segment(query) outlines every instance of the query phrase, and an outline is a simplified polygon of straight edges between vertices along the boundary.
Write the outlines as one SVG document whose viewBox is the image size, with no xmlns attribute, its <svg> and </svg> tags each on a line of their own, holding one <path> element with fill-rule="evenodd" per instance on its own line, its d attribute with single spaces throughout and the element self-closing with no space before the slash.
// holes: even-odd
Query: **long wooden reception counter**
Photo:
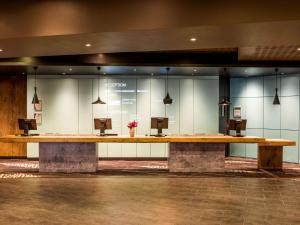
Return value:
<svg viewBox="0 0 300 225">
<path fill-rule="evenodd" d="M 93 172 L 97 171 L 98 152 L 96 143 L 102 142 L 107 143 L 169 143 L 169 172 L 187 172 L 220 171 L 224 170 L 225 164 L 225 148 L 227 143 L 254 143 L 258 144 L 258 168 L 265 169 L 282 169 L 282 156 L 283 146 L 293 146 L 297 143 L 293 141 L 281 139 L 267 139 L 253 136 L 237 137 L 218 135 L 174 135 L 163 137 L 141 136 L 132 137 L 124 136 L 107 136 L 85 135 L 63 135 L 43 134 L 45 135 L 23 137 L 12 135 L 0 137 L 0 143 L 39 143 L 39 154 L 40 172 Z"/>
</svg>

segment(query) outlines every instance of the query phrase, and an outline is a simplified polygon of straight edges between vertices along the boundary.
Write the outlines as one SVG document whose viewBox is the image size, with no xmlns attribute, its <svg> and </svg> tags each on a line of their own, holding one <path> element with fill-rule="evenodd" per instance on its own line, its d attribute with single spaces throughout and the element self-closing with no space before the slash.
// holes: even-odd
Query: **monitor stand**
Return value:
<svg viewBox="0 0 300 225">
<path fill-rule="evenodd" d="M 21 134 L 21 136 L 29 136 L 29 128 L 27 124 L 25 124 L 24 127 L 24 134 Z"/>
<path fill-rule="evenodd" d="M 243 137 L 243 135 L 241 133 L 241 125 L 239 122 L 236 126 L 236 135 L 234 136 L 239 137 Z"/>
<path fill-rule="evenodd" d="M 162 129 L 160 126 L 158 129 L 158 133 L 155 135 L 151 135 L 149 136 L 159 137 L 163 137 L 168 136 L 162 133 Z"/>
<path fill-rule="evenodd" d="M 97 134 L 97 136 L 103 136 L 101 137 L 108 136 L 118 136 L 118 134 L 107 134 L 105 133 L 105 129 L 100 129 L 100 134 Z"/>
</svg>

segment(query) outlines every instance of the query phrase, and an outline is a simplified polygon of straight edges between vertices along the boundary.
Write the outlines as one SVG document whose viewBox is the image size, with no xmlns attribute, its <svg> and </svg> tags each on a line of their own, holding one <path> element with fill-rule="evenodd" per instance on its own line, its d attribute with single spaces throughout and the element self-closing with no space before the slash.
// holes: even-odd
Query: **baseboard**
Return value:
<svg viewBox="0 0 300 225">
<path fill-rule="evenodd" d="M 120 160 L 127 161 L 165 161 L 169 158 L 165 157 L 134 157 L 106 157 L 108 158 L 99 157 L 99 160 L 106 161 Z M 40 160 L 39 159 L 38 157 L 29 157 L 31 158 L 27 158 L 27 160 L 36 161 Z"/>
<path fill-rule="evenodd" d="M 27 156 L 0 156 L 0 159 L 27 159 Z"/>
<path fill-rule="evenodd" d="M 115 160 L 132 161 L 165 161 L 169 158 L 165 157 L 109 157 L 105 158 L 99 157 L 100 162 L 102 160 L 111 160 L 111 161 Z"/>
</svg>

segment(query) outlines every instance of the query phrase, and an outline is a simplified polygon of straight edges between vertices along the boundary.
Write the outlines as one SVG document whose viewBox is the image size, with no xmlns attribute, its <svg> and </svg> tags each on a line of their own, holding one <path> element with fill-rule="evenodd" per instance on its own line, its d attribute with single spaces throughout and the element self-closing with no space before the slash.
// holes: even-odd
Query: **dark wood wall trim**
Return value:
<svg viewBox="0 0 300 225">
<path fill-rule="evenodd" d="M 0 77 L 0 131 L 0 136 L 5 135 L 10 135 L 19 133 L 17 118 L 25 118 L 27 113 L 27 80 L 25 76 L 21 77 L 9 76 Z M 2 143 L 0 146 L 0 156 L 9 157 L 26 157 L 27 155 L 26 144 L 20 143 L 14 143 L 16 144 L 8 143 Z"/>
</svg>

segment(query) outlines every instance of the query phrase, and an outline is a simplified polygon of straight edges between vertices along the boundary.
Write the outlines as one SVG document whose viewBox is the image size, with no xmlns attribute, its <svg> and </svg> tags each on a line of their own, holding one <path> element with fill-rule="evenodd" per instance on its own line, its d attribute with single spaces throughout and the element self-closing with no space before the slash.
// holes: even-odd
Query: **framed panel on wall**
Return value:
<svg viewBox="0 0 300 225">
<path fill-rule="evenodd" d="M 233 118 L 237 118 L 240 119 L 241 117 L 241 106 L 234 106 L 233 109 Z"/>
</svg>

